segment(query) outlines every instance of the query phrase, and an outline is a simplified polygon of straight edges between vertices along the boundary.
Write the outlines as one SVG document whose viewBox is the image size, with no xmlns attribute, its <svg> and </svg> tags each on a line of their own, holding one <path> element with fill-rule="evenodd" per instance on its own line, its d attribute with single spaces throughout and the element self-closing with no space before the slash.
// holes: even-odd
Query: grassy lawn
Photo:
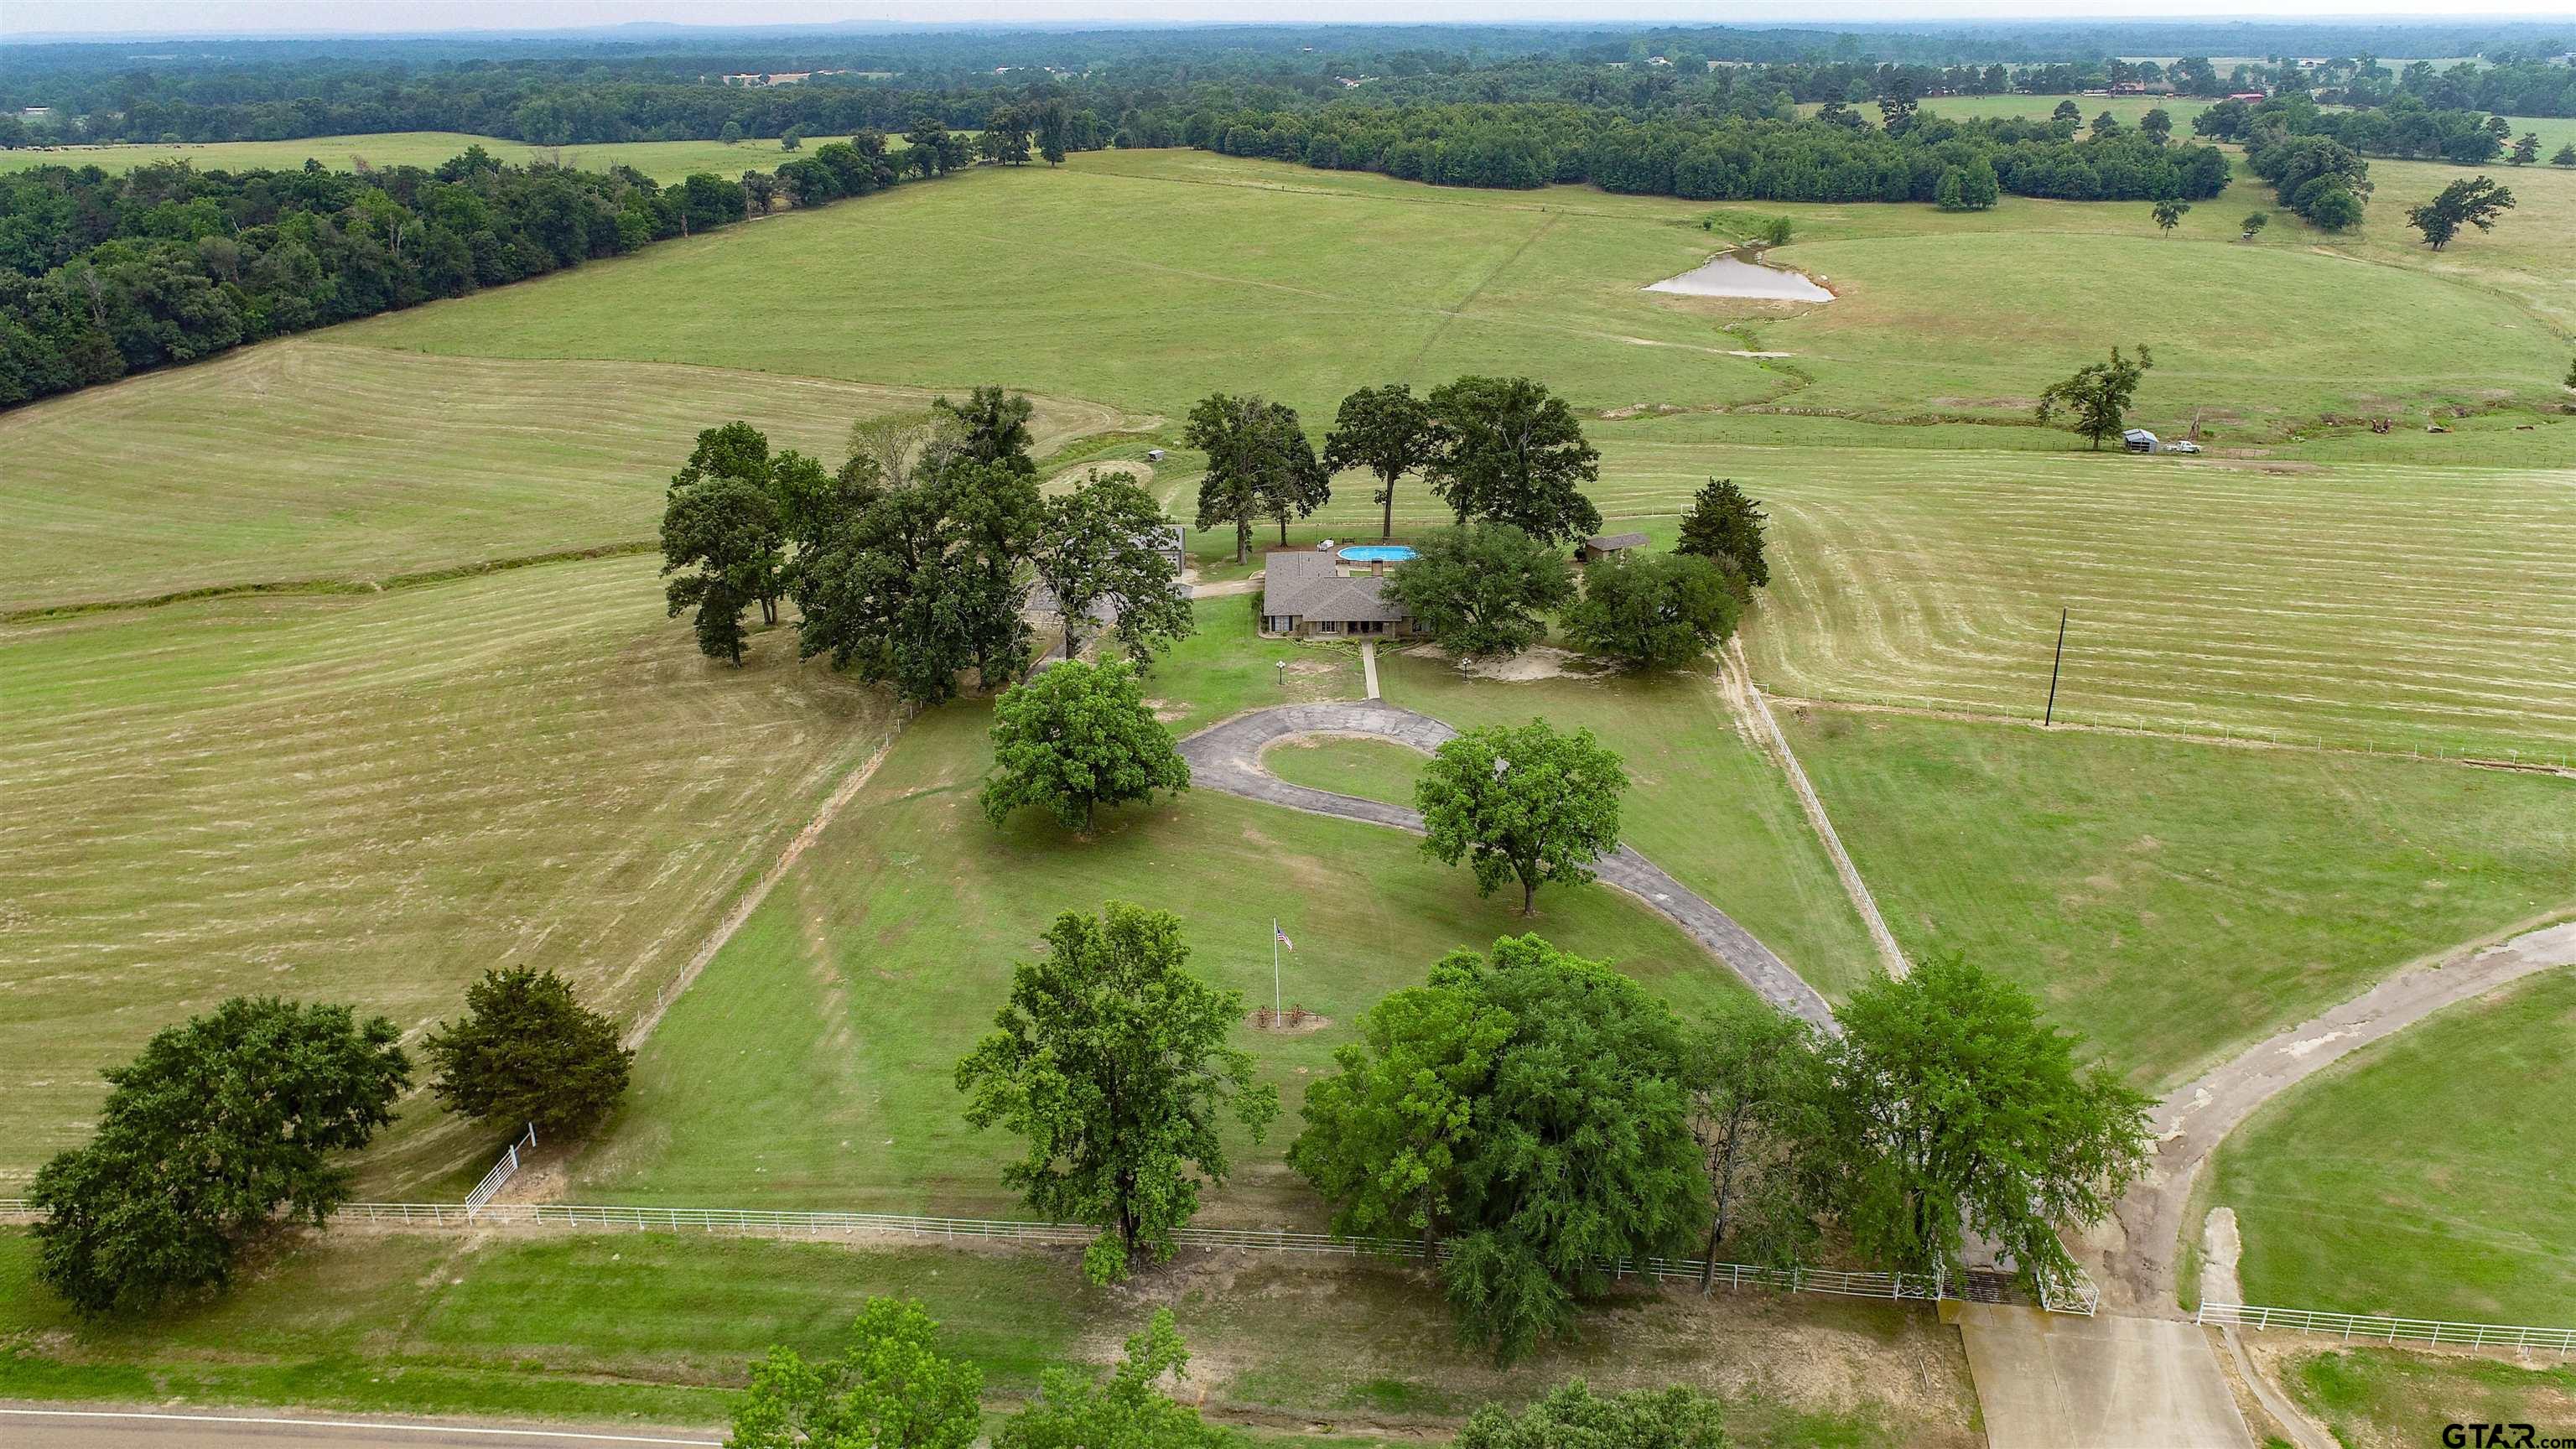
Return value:
<svg viewBox="0 0 2576 1449">
<path fill-rule="evenodd" d="M 2564 781 L 2434 764 L 1863 714 L 1781 710 L 1783 727 L 1908 954 L 1950 948 L 2019 979 L 2110 1062 L 2143 1086 L 2169 1085 L 2375 982 L 2414 958 L 2575 905 L 2576 788 Z M 2377 1260 L 2351 1260 L 2352 1272 L 2394 1272 Z"/>
<path fill-rule="evenodd" d="M 655 538 L 665 489 L 702 429 L 740 418 L 764 429 L 776 448 L 800 448 L 838 467 L 853 420 L 928 407 L 928 392 L 733 371 L 620 363 L 443 358 L 347 347 L 306 336 L 239 351 L 203 365 L 162 372 L 0 413 L 0 507 L 14 523 L 12 564 L 0 577 L 0 612 L 280 581 L 355 581 Z M 1113 408 L 1043 399 L 1034 426 L 1040 450 L 1119 423 Z"/>
<path fill-rule="evenodd" d="M 2286 1384 L 2301 1404 L 2352 1449 L 2406 1449 L 2440 1443 L 2445 1427 L 2462 1423 L 2533 1423 L 2547 1435 L 2576 1420 L 2576 1367 L 2527 1365 L 2479 1357 L 2360 1347 L 2306 1355 L 2293 1347 L 2284 1350 Z"/>
<path fill-rule="evenodd" d="M 2576 1066 L 2567 1049 L 2576 1036 L 2576 970 L 2558 970 L 2454 1008 L 2356 1055 L 2275 1101 L 2222 1146 L 2210 1202 L 2234 1207 L 2245 1244 L 2240 1276 L 2249 1302 L 2428 1318 L 2544 1325 L 2576 1323 L 2576 1153 L 2566 1126 L 2576 1115 Z"/>
<path fill-rule="evenodd" d="M 1957 1339 L 1921 1311 L 1826 1299 L 1627 1293 L 1596 1317 L 1593 1337 L 1505 1373 L 1455 1344 L 1444 1311 L 1410 1274 L 1378 1265 L 1195 1253 L 1125 1289 L 1090 1289 L 1069 1252 L 833 1242 L 799 1243 L 650 1234 L 469 1237 L 341 1232 L 294 1249 L 214 1305 L 168 1313 L 147 1329 L 74 1321 L 32 1282 L 27 1237 L 0 1230 L 0 1397 L 101 1398 L 194 1405 L 239 1402 L 390 1411 L 503 1414 L 699 1425 L 721 1422 L 752 1358 L 774 1341 L 828 1354 L 865 1296 L 890 1293 L 923 1299 L 953 1350 L 980 1362 L 994 1403 L 1027 1396 L 1048 1362 L 1108 1362 L 1158 1303 L 1172 1307 L 1194 1356 L 1186 1393 L 1217 1416 L 1337 1431 L 1354 1443 L 1437 1439 L 1478 1402 L 1522 1400 L 1575 1373 L 1602 1387 L 1692 1382 L 1730 1398 L 1729 1430 L 1753 1445 L 1972 1445 L 1973 1398 Z M 1902 1382 L 1882 1382 L 1874 1365 L 1904 1363 Z"/>
<path fill-rule="evenodd" d="M 1292 782 L 1355 796 L 1411 806 L 1426 757 L 1402 745 L 1374 739 L 1315 736 L 1282 741 L 1268 750 L 1263 759 L 1272 773 Z"/>
<path fill-rule="evenodd" d="M 1327 1028 L 1293 1036 L 1246 1035 L 1267 1077 L 1281 1085 L 1291 1114 L 1264 1145 L 1240 1144 L 1237 1180 L 1209 1203 L 1214 1222 L 1315 1223 L 1319 1205 L 1279 1161 L 1304 1084 L 1352 1034 L 1355 1017 L 1391 989 L 1418 982 L 1439 954 L 1529 929 L 1635 974 L 1685 1012 L 1742 989 L 1730 973 L 1643 906 L 1600 885 L 1544 891 L 1538 920 L 1519 918 L 1516 900 L 1478 898 L 1470 876 L 1427 859 L 1409 835 L 1206 792 L 1105 814 L 1095 839 L 1075 840 L 1033 816 L 999 830 L 984 821 L 974 791 L 991 760 L 984 707 L 961 703 L 918 719 L 872 781 L 666 1019 L 640 1062 L 636 1092 L 605 1141 L 576 1163 L 573 1198 L 1002 1213 L 1014 1206 L 996 1177 L 1012 1141 L 965 1129 L 950 1071 L 1000 1006 L 1012 961 L 1029 955 L 1052 916 L 1122 897 L 1181 915 L 1199 972 L 1264 1004 L 1272 998 L 1270 921 L 1279 920 L 1297 944 L 1284 961 L 1284 997 L 1330 1018 Z M 1354 696 L 1346 674 L 1299 675 L 1274 693 Z M 1183 671 L 1166 664 L 1151 687 L 1179 690 Z M 1232 711 L 1203 705 L 1190 720 Z"/>
<path fill-rule="evenodd" d="M 413 166 L 431 169 L 477 144 L 505 163 L 524 165 L 546 161 L 599 172 L 625 164 L 666 185 L 701 171 L 732 178 L 750 170 L 770 170 L 799 153 L 782 152 L 776 139 L 748 139 L 732 146 L 718 141 L 629 142 L 547 147 L 495 137 L 453 132 L 400 132 L 316 137 L 289 140 L 203 143 L 86 145 L 0 152 L 0 170 L 22 170 L 44 165 L 97 166 L 114 174 L 166 160 L 185 161 L 200 170 L 298 169 L 310 158 L 330 168 Z M 904 148 L 900 136 L 888 138 L 895 149 Z M 815 146 L 834 138 L 815 138 Z"/>
<path fill-rule="evenodd" d="M 0 1050 L 11 1084 L 0 1098 L 0 1185 L 79 1137 L 104 1088 L 98 1077 L 160 1027 L 240 992 L 352 1001 L 416 1031 L 457 1010 L 461 987 L 487 966 L 523 963 L 565 970 L 614 1013 L 635 1011 L 671 977 L 721 910 L 892 726 L 883 697 L 819 666 L 797 667 L 784 636 L 765 636 L 742 673 L 699 657 L 684 623 L 663 619 L 652 557 L 546 565 L 385 593 L 219 600 L 0 629 L 0 768 L 11 806 L 1 813 Z M 384 1170 L 415 1176 L 482 1161 L 484 1144 L 440 1139 L 394 1149 Z"/>
</svg>

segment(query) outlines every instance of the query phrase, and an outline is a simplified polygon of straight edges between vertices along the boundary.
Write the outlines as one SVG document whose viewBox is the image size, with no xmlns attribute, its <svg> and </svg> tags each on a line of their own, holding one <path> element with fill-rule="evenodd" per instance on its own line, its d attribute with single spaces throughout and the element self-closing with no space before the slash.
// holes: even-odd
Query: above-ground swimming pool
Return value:
<svg viewBox="0 0 2576 1449">
<path fill-rule="evenodd" d="M 1360 545 L 1341 548 L 1338 552 L 1338 558 L 1350 562 L 1398 562 L 1415 558 L 1415 550 L 1408 546 L 1400 545 Z"/>
</svg>

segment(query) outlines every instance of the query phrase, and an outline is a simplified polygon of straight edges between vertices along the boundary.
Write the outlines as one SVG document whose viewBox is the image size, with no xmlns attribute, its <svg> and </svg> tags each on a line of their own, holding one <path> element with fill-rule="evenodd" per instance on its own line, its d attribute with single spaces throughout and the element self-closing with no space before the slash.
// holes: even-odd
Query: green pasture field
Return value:
<svg viewBox="0 0 2576 1449">
<path fill-rule="evenodd" d="M 2038 718 L 2046 708 L 2061 608 L 2071 616 L 2056 704 L 2059 720 L 2394 750 L 2576 758 L 2576 561 L 2576 509 L 2568 506 L 2569 467 L 2502 468 L 2006 450 L 1973 445 L 2034 435 L 2033 429 L 1961 429 L 1956 448 L 1907 451 L 1734 441 L 1727 420 L 1689 413 L 1599 425 L 1603 479 L 1591 492 L 1608 519 L 1669 546 L 1690 496 L 1710 476 L 1733 476 L 1771 515 L 1773 581 L 1746 628 L 1746 649 L 1765 688 L 1792 696 Z M 1367 479 L 1355 475 L 1297 538 L 1377 536 Z M 1399 534 L 1443 525 L 1439 502 L 1410 479 L 1398 491 Z M 2576 418 L 2509 438 L 2576 445 Z M 2432 438 L 2478 445 L 2485 433 Z"/>
<path fill-rule="evenodd" d="M 2375 983 L 2415 959 L 2576 909 L 2576 781 L 2400 759 L 2269 749 L 1779 706 L 1782 725 L 1896 937 L 1911 956 L 1952 949 L 2020 981 L 2110 1064 L 2142 1087 L 2167 1088 Z M 2401 1271 L 2384 1258 L 2337 1255 L 2350 1272 L 2392 1282 Z M 2356 1141 L 2385 1132 L 2386 1118 L 2367 1111 L 2341 1118 Z M 2461 1079 L 2462 1100 L 2498 1100 L 2503 1071 L 2476 1075 L 2487 1095 Z M 2288 1170 L 2274 1185 L 2304 1201 L 2317 1180 Z M 2317 1307 L 2362 1307 L 2292 1294 L 2254 1300 Z"/>
<path fill-rule="evenodd" d="M 105 1089 L 97 1072 L 128 1060 L 152 1032 L 237 993 L 273 993 L 354 1003 L 415 1033 L 460 1010 L 461 989 L 486 967 L 522 963 L 562 970 L 612 1014 L 633 1014 L 670 980 L 722 911 L 893 725 L 885 698 L 773 644 L 739 674 L 699 657 L 684 624 L 664 620 L 652 556 L 555 564 L 381 593 L 215 600 L 0 628 L 0 773 L 10 804 L 0 815 L 0 1049 L 10 1086 L 0 1097 L 0 1191 L 80 1136 Z M 437 1117 L 423 1096 L 379 1164 L 401 1174 L 479 1173 L 490 1146 L 469 1133 L 412 1131 Z"/>
<path fill-rule="evenodd" d="M 312 159 L 331 169 L 404 166 L 433 168 L 478 144 L 500 161 L 520 165 L 548 163 L 599 171 L 627 165 L 666 185 L 702 171 L 731 178 L 750 170 L 770 170 L 835 137 L 809 137 L 805 152 L 784 152 L 775 138 L 750 139 L 731 145 L 717 141 L 664 141 L 545 146 L 470 133 L 399 132 L 243 142 L 83 145 L 0 151 L 0 171 L 23 170 L 45 165 L 96 166 L 114 173 L 164 161 L 185 161 L 199 170 L 296 169 Z M 901 137 L 888 137 L 891 147 L 902 149 Z"/>
<path fill-rule="evenodd" d="M 687 367 L 435 357 L 345 346 L 309 336 L 241 350 L 210 362 L 48 400 L 0 415 L 0 452 L 11 458 L 0 491 L 13 526 L 13 558 L 0 579 L 0 612 L 21 612 L 261 584 L 358 584 L 569 550 L 650 545 L 658 527 L 664 490 L 701 430 L 733 419 L 754 419 L 777 448 L 799 448 L 838 467 L 853 420 L 928 408 L 928 391 Z M 1041 450 L 1119 423 L 1115 409 L 1041 398 L 1034 429 Z"/>
<path fill-rule="evenodd" d="M 750 367 L 860 380 L 948 378 L 966 357 L 1009 366 L 1021 386 L 1176 415 L 1209 390 L 1259 391 L 1297 405 L 1319 428 L 1342 393 L 1363 379 L 1435 384 L 1464 371 L 1536 370 L 1585 409 L 1795 403 L 1889 421 L 1935 409 L 2021 420 L 2042 385 L 2119 342 L 2164 346 L 2141 406 L 2152 423 L 2222 407 L 2262 426 L 2329 411 L 2538 396 L 2564 372 L 2566 355 L 2505 295 L 2451 283 L 2419 267 L 2368 269 L 2292 246 L 2204 246 L 2155 235 L 2142 207 L 2025 203 L 1953 222 L 1923 207 L 1818 207 L 1786 259 L 1830 278 L 1844 299 L 1824 307 L 1706 301 L 1638 290 L 1696 264 L 1725 239 L 1697 227 L 1702 208 L 1668 198 L 1618 198 L 1575 187 L 1514 194 L 1448 189 L 1188 152 L 1089 153 L 1056 173 L 981 171 L 838 208 L 677 243 L 449 305 L 354 323 L 345 340 L 455 354 L 612 357 Z M 867 314 L 867 328 L 743 328 L 740 316 Z M 655 297 L 726 295 L 725 308 L 666 307 Z M 2181 297 L 2225 327 L 2190 325 L 2176 309 Z"/>
<path fill-rule="evenodd" d="M 941 1324 L 943 1344 L 982 1365 L 991 1408 L 1026 1398 L 1049 1362 L 1110 1362 L 1158 1304 L 1171 1307 L 1193 1356 L 1183 1395 L 1217 1418 L 1254 1425 L 1262 1443 L 1407 1444 L 1442 1441 L 1466 1412 L 1486 1400 L 1518 1402 L 1571 1375 L 1606 1389 L 1692 1381 L 1727 1397 L 1730 1436 L 1754 1446 L 1973 1446 L 1974 1398 L 1958 1341 L 1920 1309 L 1810 1297 L 1626 1293 L 1585 1344 L 1549 1349 L 1507 1373 L 1457 1345 L 1445 1311 L 1414 1273 L 1363 1262 L 1194 1254 L 1130 1288 L 1089 1288 L 1071 1252 L 989 1245 L 964 1250 L 892 1240 L 808 1243 L 641 1234 L 455 1237 L 349 1229 L 301 1243 L 214 1304 L 174 1311 L 142 1327 L 76 1320 L 31 1285 L 32 1244 L 22 1231 L 0 1230 L 0 1397 L 140 1401 L 160 1407 L 250 1403 L 378 1412 L 493 1414 L 646 1425 L 720 1425 L 755 1358 L 774 1342 L 828 1355 L 867 1295 L 916 1296 Z M 1878 1371 L 1891 1360 L 1907 1367 L 1899 1382 Z"/>
<path fill-rule="evenodd" d="M 2221 1147 L 2209 1202 L 2234 1208 L 2244 1244 L 2239 1277 L 2249 1302 L 2463 1321 L 2561 1326 L 2576 1321 L 2576 1164 L 2567 1128 L 2576 1115 L 2576 969 L 2560 969 L 2456 1007 L 2360 1052 L 2274 1101 Z"/>
<path fill-rule="evenodd" d="M 2541 1358 L 2529 1364 L 2466 1354 L 2430 1354 L 2366 1346 L 2303 1354 L 2292 1344 L 2282 1355 L 2283 1379 L 2298 1402 L 2352 1449 L 2407 1449 L 2441 1442 L 2444 1429 L 2462 1423 L 2504 1424 L 2517 1422 L 2556 1425 L 2576 1420 L 2576 1369 Z"/>
</svg>

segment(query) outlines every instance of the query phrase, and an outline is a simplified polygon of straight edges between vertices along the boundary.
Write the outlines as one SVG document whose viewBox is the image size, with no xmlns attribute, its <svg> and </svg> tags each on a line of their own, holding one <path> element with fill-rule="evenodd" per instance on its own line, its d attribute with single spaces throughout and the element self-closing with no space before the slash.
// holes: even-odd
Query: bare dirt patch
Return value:
<svg viewBox="0 0 2576 1449">
<path fill-rule="evenodd" d="M 1500 658 L 1458 660 L 1436 644 L 1425 644 L 1408 651 L 1421 656 L 1455 663 L 1463 674 L 1473 678 L 1499 682 L 1529 682 L 1568 677 L 1582 678 L 1595 677 L 1604 671 L 1574 652 L 1546 645 L 1536 645 L 1516 655 Z"/>
</svg>

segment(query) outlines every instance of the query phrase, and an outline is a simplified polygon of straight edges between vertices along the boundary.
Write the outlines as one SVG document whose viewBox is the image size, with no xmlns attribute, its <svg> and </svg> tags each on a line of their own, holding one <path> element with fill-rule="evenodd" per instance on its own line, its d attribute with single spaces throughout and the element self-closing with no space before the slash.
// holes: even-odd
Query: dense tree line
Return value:
<svg viewBox="0 0 2576 1449">
<path fill-rule="evenodd" d="M 2410 96 L 2400 96 L 2381 108 L 2325 111 L 2307 96 L 2293 94 L 2253 104 L 2229 99 L 2209 108 L 2193 119 L 2194 130 L 2203 137 L 2249 144 L 2271 132 L 2287 137 L 2322 136 L 2363 155 L 2446 160 L 2465 165 L 2482 165 L 2505 155 L 2513 131 L 2506 120 L 2471 110 L 2434 108 Z"/>
<path fill-rule="evenodd" d="M 433 169 L 395 167 L 348 174 L 310 163 L 300 170 L 199 171 L 183 163 L 156 163 L 117 177 L 95 167 L 46 166 L 0 176 L 0 407 L 219 352 L 239 345 L 521 280 L 740 221 L 782 197 L 804 206 L 874 191 L 900 180 L 898 159 L 929 176 L 970 162 L 953 136 L 891 154 L 882 136 L 866 131 L 742 180 L 701 173 L 667 187 L 625 166 L 602 173 L 550 165 L 507 166 L 476 146 Z"/>
<path fill-rule="evenodd" d="M 1672 117 L 1633 123 L 1593 107 L 1508 104 L 1396 108 L 1345 104 L 1310 113 L 1281 110 L 1193 116 L 1180 127 L 1180 140 L 1203 149 L 1290 160 L 1321 168 L 1371 171 L 1437 184 L 1516 188 L 1585 181 L 1611 191 L 1728 200 L 1937 201 L 1971 172 L 1989 174 L 2002 192 L 2080 200 L 2206 199 L 2221 192 L 2229 179 L 2229 161 L 2213 147 L 2165 144 L 2148 135 L 2125 131 L 2076 141 L 2063 125 L 2014 121 L 1954 121 L 1905 112 L 1893 128 L 1844 125 L 1831 120 Z"/>
</svg>

